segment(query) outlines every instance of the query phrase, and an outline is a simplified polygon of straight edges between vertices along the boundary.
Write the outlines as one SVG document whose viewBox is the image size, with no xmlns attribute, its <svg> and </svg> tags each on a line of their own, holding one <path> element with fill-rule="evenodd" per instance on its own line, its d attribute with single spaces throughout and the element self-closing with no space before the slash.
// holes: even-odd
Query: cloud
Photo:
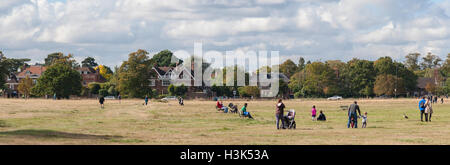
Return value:
<svg viewBox="0 0 450 165">
<path fill-rule="evenodd" d="M 410 52 L 419 52 L 424 54 L 430 51 L 444 58 L 450 49 L 450 1 L 435 2 L 428 0 L 382 0 L 366 1 L 344 0 L 253 0 L 249 1 L 233 0 L 168 0 L 164 1 L 152 0 L 8 0 L 0 2 L 0 49 L 9 57 L 27 57 L 39 62 L 50 52 L 62 51 L 66 53 L 72 53 L 80 59 L 91 55 L 104 64 L 114 66 L 127 59 L 128 53 L 144 48 L 150 52 L 157 52 L 163 49 L 192 51 L 194 43 L 200 41 L 204 43 L 204 49 L 224 52 L 230 50 L 253 50 L 263 49 L 280 51 L 282 59 L 291 58 L 295 60 L 302 56 L 309 60 L 321 60 L 334 59 L 347 60 L 354 57 L 371 59 L 387 55 L 400 59 Z"/>
</svg>

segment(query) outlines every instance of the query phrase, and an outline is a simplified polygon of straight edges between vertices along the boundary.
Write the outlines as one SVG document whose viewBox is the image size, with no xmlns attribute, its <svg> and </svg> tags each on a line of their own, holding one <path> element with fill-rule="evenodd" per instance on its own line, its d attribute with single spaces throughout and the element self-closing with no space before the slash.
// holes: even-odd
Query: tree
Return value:
<svg viewBox="0 0 450 165">
<path fill-rule="evenodd" d="M 32 93 L 39 96 L 57 94 L 55 95 L 59 98 L 63 97 L 68 99 L 70 95 L 78 95 L 81 93 L 82 83 L 81 85 L 82 78 L 79 72 L 73 69 L 70 65 L 59 63 L 55 63 L 48 68 L 37 81 L 37 83 L 32 89 Z"/>
<path fill-rule="evenodd" d="M 100 91 L 101 87 L 99 83 L 93 82 L 94 83 L 90 83 L 88 84 L 89 92 L 92 94 L 99 94 L 99 89 Z"/>
<path fill-rule="evenodd" d="M 300 57 L 298 67 L 297 66 L 298 70 L 299 71 L 300 71 L 304 69 L 305 67 L 305 59 L 302 57 Z"/>
<path fill-rule="evenodd" d="M 320 97 L 330 95 L 338 94 L 340 91 L 337 86 L 336 81 L 336 75 L 334 74 L 334 70 L 330 68 L 327 64 L 320 62 L 314 62 L 306 66 L 305 71 L 305 79 L 303 83 L 302 93 L 307 96 L 313 96 Z M 325 92 L 324 89 L 328 89 Z"/>
<path fill-rule="evenodd" d="M 255 97 L 259 97 L 260 95 L 260 89 L 258 87 L 254 86 L 245 86 L 243 87 L 239 87 L 238 90 L 239 94 L 244 97 L 251 97 L 251 96 Z"/>
<path fill-rule="evenodd" d="M 446 94 L 450 94 L 450 79 L 447 79 L 443 87 L 443 92 Z"/>
<path fill-rule="evenodd" d="M 289 59 L 287 60 L 279 66 L 280 72 L 284 74 L 289 78 L 296 72 L 298 71 L 298 67 L 297 66 L 292 60 Z"/>
<path fill-rule="evenodd" d="M 448 77 L 450 77 L 450 52 L 447 56 L 447 58 L 441 69 L 442 74 L 443 72 L 444 78 L 445 76 L 448 80 Z"/>
<path fill-rule="evenodd" d="M 379 96 L 382 95 L 392 96 L 397 93 L 403 93 L 405 88 L 404 88 L 402 79 L 392 75 L 388 74 L 383 74 L 378 76 L 377 75 L 374 87 L 374 93 Z M 395 83 L 398 82 L 397 84 Z"/>
<path fill-rule="evenodd" d="M 98 66 L 98 65 L 95 61 L 95 59 L 91 57 L 88 57 L 84 59 L 81 63 L 82 63 L 82 67 L 86 67 L 93 68 Z"/>
<path fill-rule="evenodd" d="M 106 79 L 109 80 L 111 77 L 113 73 L 111 69 L 108 67 L 103 65 L 99 65 L 94 68 L 97 71 L 99 71 L 100 75 Z"/>
<path fill-rule="evenodd" d="M 366 94 L 372 93 L 368 91 L 370 91 L 373 89 L 376 76 L 376 72 L 374 72 L 374 62 L 366 60 L 360 60 L 355 58 L 348 62 L 346 67 L 344 71 L 344 75 L 345 79 L 344 85 L 348 92 L 349 96 L 369 96 Z M 370 88 L 370 90 L 369 90 L 365 88 Z"/>
<path fill-rule="evenodd" d="M 412 71 L 415 71 L 420 69 L 419 61 L 420 53 L 412 53 L 408 54 L 405 58 L 406 58 L 405 64 L 408 69 Z"/>
<path fill-rule="evenodd" d="M 26 76 L 26 78 L 20 80 L 20 82 L 18 86 L 18 89 L 20 93 L 24 95 L 25 98 L 28 98 L 30 96 L 31 90 L 33 86 L 33 82 L 31 78 L 28 76 Z"/>
<path fill-rule="evenodd" d="M 433 68 L 438 67 L 440 66 L 440 62 L 442 61 L 438 56 L 434 55 L 430 52 L 426 55 L 428 56 L 423 57 L 423 63 L 422 61 L 421 65 L 423 69 L 429 68 Z"/>
<path fill-rule="evenodd" d="M 176 86 L 175 89 L 176 96 L 183 96 L 187 93 L 188 89 L 184 84 L 179 85 L 181 86 Z"/>
<path fill-rule="evenodd" d="M 147 51 L 139 49 L 138 51 L 129 54 L 128 60 L 123 62 L 119 70 L 119 92 L 125 96 L 126 94 L 130 97 L 143 97 L 151 92 L 151 87 L 148 85 L 150 84 L 151 72 L 152 67 L 149 60 Z"/>
<path fill-rule="evenodd" d="M 156 54 L 150 59 L 150 63 L 159 67 L 168 67 L 168 66 L 172 67 L 176 66 L 177 63 L 172 61 L 173 56 L 176 60 L 174 61 L 178 61 L 178 62 L 180 65 L 183 61 L 175 57 L 171 51 L 167 50 L 164 50 Z"/>
<path fill-rule="evenodd" d="M 46 59 L 45 57 L 45 62 L 44 66 L 50 66 L 56 63 L 65 64 L 71 66 L 72 68 L 76 68 L 80 65 L 75 61 L 77 60 L 73 59 L 73 55 L 72 54 L 68 54 L 66 57 L 63 53 L 59 52 L 57 53 L 53 53 L 48 55 Z"/>
<path fill-rule="evenodd" d="M 395 67 L 395 66 L 391 57 L 385 56 L 387 57 L 382 57 L 375 61 L 374 63 L 374 67 L 377 73 L 377 75 L 387 74 L 391 74 L 396 72 Z"/>
<path fill-rule="evenodd" d="M 432 93 L 437 94 L 435 93 L 436 87 L 437 86 L 433 83 L 427 83 L 425 87 L 425 89 L 428 93 Z"/>
<path fill-rule="evenodd" d="M 176 95 L 175 86 L 174 84 L 170 84 L 168 87 L 168 91 L 170 96 L 175 96 Z"/>
</svg>

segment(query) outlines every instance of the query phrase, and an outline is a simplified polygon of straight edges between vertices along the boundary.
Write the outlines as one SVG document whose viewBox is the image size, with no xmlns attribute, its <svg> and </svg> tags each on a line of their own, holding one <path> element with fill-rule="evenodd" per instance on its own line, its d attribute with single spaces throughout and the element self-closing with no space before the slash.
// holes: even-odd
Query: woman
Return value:
<svg viewBox="0 0 450 165">
<path fill-rule="evenodd" d="M 283 104 L 282 99 L 279 99 L 277 104 L 276 107 L 276 112 L 275 117 L 276 115 L 276 121 L 277 129 L 280 129 L 280 119 L 281 121 L 282 129 L 285 129 L 284 118 L 283 119 L 285 105 Z"/>
<path fill-rule="evenodd" d="M 426 108 L 425 106 L 425 115 L 426 121 L 430 121 L 431 123 L 431 117 L 433 112 L 432 105 L 432 101 L 429 97 L 425 104 Z M 429 117 L 427 120 L 427 116 Z"/>
</svg>

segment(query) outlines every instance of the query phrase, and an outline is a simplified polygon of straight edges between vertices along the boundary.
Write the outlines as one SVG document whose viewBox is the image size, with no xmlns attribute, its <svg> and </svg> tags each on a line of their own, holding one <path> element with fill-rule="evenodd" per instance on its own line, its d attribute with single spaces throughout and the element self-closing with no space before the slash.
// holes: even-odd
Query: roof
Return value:
<svg viewBox="0 0 450 165">
<path fill-rule="evenodd" d="M 418 82 L 417 85 L 418 88 L 425 89 L 427 84 L 430 83 L 435 83 L 435 82 L 434 78 L 419 77 L 417 81 Z"/>
<path fill-rule="evenodd" d="M 36 75 L 40 77 L 42 74 L 46 69 L 46 67 L 38 65 L 33 65 L 28 67 L 24 70 L 17 74 L 17 77 L 26 77 L 26 75 Z"/>
<path fill-rule="evenodd" d="M 82 67 L 75 69 L 78 71 L 89 71 L 91 73 L 96 73 L 96 70 L 92 68 L 88 67 Z"/>
<path fill-rule="evenodd" d="M 166 75 L 166 73 L 171 71 L 173 68 L 174 67 L 153 67 L 154 70 L 161 76 Z"/>
</svg>

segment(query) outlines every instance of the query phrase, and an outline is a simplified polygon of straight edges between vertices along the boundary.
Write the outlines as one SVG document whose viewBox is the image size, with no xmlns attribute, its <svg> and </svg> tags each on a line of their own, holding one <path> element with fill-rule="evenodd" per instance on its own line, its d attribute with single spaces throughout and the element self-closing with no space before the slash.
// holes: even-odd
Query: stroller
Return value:
<svg viewBox="0 0 450 165">
<path fill-rule="evenodd" d="M 295 110 L 291 109 L 292 110 L 289 110 L 287 115 L 285 116 L 284 117 L 284 122 L 283 120 L 285 128 L 292 129 L 296 129 L 296 125 L 295 118 L 296 113 Z"/>
</svg>

